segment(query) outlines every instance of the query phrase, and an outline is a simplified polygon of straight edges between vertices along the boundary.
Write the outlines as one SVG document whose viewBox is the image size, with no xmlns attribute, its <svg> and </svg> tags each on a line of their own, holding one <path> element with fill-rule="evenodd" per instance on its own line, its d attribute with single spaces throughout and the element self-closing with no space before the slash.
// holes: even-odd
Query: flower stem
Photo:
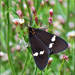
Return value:
<svg viewBox="0 0 75 75">
<path fill-rule="evenodd" d="M 74 44 L 75 39 L 73 42 L 73 53 L 72 57 L 73 65 L 74 66 L 73 69 L 73 74 L 75 74 L 75 70 L 74 72 L 75 68 L 75 53 L 74 46 L 75 42 Z"/>
<path fill-rule="evenodd" d="M 23 0 L 21 0 L 21 8 L 23 15 L 24 17 L 25 15 L 23 4 Z"/>
<path fill-rule="evenodd" d="M 75 46 L 75 41 L 74 43 L 75 39 L 74 38 L 73 45 L 73 52 L 74 50 L 73 57 L 74 65 L 74 69 L 73 74 L 75 74 L 75 49 L 74 51 L 75 47 L 74 44 Z M 74 10 L 75 8 L 75 0 L 74 1 Z M 75 19 L 74 20 L 74 26 L 75 24 Z M 73 16 L 75 17 L 75 15 Z M 74 11 L 74 13 L 75 13 L 75 12 Z M 74 28 L 75 30 L 75 27 Z"/>
<path fill-rule="evenodd" d="M 69 27 L 68 28 L 69 24 L 68 26 L 69 22 L 70 12 L 70 0 L 67 0 L 67 20 L 66 25 L 67 23 L 66 28 L 67 31 Z"/>
<path fill-rule="evenodd" d="M 12 75 L 16 75 L 15 69 L 13 65 L 12 60 L 10 49 L 9 45 L 10 37 L 10 25 L 9 12 L 9 0 L 7 0 L 7 4 L 6 2 L 7 6 L 7 12 L 8 10 L 7 15 L 7 25 L 8 23 L 7 31 L 8 29 L 7 34 L 7 46 L 8 58 L 9 63 L 12 71 Z"/>
<path fill-rule="evenodd" d="M 44 75 L 43 72 L 44 71 L 41 71 L 41 75 Z"/>
<path fill-rule="evenodd" d="M 37 66 L 35 64 L 35 75 L 37 75 Z"/>
<path fill-rule="evenodd" d="M 26 3 L 29 14 L 29 16 L 31 16 L 31 12 L 29 6 L 27 2 L 27 0 L 25 0 L 25 4 Z"/>
<path fill-rule="evenodd" d="M 27 0 L 25 0 L 25 2 L 27 6 L 28 11 L 29 13 L 30 25 L 32 24 L 32 17 L 29 5 L 28 6 Z"/>
<path fill-rule="evenodd" d="M 28 50 L 27 55 L 28 56 L 25 56 L 26 59 L 24 63 L 24 69 L 22 71 L 21 75 L 25 75 L 25 73 L 26 67 L 28 63 L 27 64 L 28 60 L 28 58 L 30 62 L 30 58 L 28 57 L 30 57 L 28 53 L 29 52 L 27 47 L 27 52 Z M 25 54 L 25 53 L 24 52 L 24 54 Z"/>
<path fill-rule="evenodd" d="M 61 71 L 64 64 L 64 58 L 62 62 L 62 63 L 59 69 L 59 75 L 61 75 Z"/>
<path fill-rule="evenodd" d="M 27 59 L 26 59 L 24 64 L 24 68 L 21 75 L 24 75 L 25 70 L 26 68 L 25 69 Z"/>
</svg>

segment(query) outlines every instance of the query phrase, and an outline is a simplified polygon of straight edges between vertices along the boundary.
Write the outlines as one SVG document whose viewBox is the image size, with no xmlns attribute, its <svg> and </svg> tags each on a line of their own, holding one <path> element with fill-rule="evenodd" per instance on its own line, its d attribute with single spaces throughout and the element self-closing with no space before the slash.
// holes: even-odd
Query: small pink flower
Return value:
<svg viewBox="0 0 75 75">
<path fill-rule="evenodd" d="M 45 29 L 46 32 L 48 32 L 48 29 Z"/>
<path fill-rule="evenodd" d="M 65 55 L 61 55 L 60 58 L 61 59 L 63 59 L 67 61 L 69 60 L 68 56 L 64 54 Z"/>
<path fill-rule="evenodd" d="M 60 2 L 62 5 L 63 1 L 64 0 L 59 0 L 59 4 Z"/>
<path fill-rule="evenodd" d="M 34 15 L 36 15 L 36 11 L 34 7 L 31 8 L 31 9 Z"/>
<path fill-rule="evenodd" d="M 53 0 L 51 0 L 50 3 L 51 6 L 54 6 L 55 5 L 55 1 Z"/>
<path fill-rule="evenodd" d="M 49 12 L 50 16 L 53 16 L 53 9 L 50 9 Z"/>
<path fill-rule="evenodd" d="M 21 0 L 18 0 L 19 3 L 21 3 Z"/>
<path fill-rule="evenodd" d="M 69 26 L 70 28 L 74 28 L 75 27 L 74 22 L 69 22 Z"/>
<path fill-rule="evenodd" d="M 11 47 L 11 51 L 13 54 L 15 50 L 14 46 L 12 49 Z"/>
<path fill-rule="evenodd" d="M 32 3 L 31 0 L 27 0 L 28 5 L 31 6 Z"/>
<path fill-rule="evenodd" d="M 69 42 L 68 44 L 68 48 L 71 48 L 71 44 Z"/>
<path fill-rule="evenodd" d="M 62 15 L 58 15 L 57 18 L 60 23 L 63 24 L 65 23 L 65 20 Z"/>
<path fill-rule="evenodd" d="M 3 0 L 1 3 L 4 8 L 5 4 Z"/>
<path fill-rule="evenodd" d="M 37 25 L 38 23 L 38 18 L 39 17 L 35 16 L 35 21 Z"/>
<path fill-rule="evenodd" d="M 50 1 L 46 0 L 44 1 L 47 3 Z"/>
<path fill-rule="evenodd" d="M 23 16 L 23 15 L 21 10 L 17 10 L 17 12 L 16 12 L 20 18 L 21 17 Z"/>
<path fill-rule="evenodd" d="M 63 59 L 67 61 L 69 60 L 68 56 L 67 55 L 63 55 Z"/>
<path fill-rule="evenodd" d="M 59 0 L 59 4 L 60 2 L 62 5 L 63 1 L 64 0 Z"/>
<path fill-rule="evenodd" d="M 16 48 L 17 51 L 20 51 L 21 49 L 20 45 L 17 45 Z"/>
<path fill-rule="evenodd" d="M 63 31 L 63 27 L 62 26 L 59 22 L 60 21 L 57 21 L 53 22 L 53 25 L 55 28 L 60 30 Z"/>
<path fill-rule="evenodd" d="M 58 36 L 62 35 L 61 34 L 61 32 L 57 30 L 55 30 L 54 33 L 55 34 Z"/>
<path fill-rule="evenodd" d="M 52 24 L 53 19 L 54 18 L 50 17 L 48 19 L 49 24 Z"/>
<path fill-rule="evenodd" d="M 34 13 L 35 9 L 35 8 L 33 7 L 31 8 Z"/>
</svg>

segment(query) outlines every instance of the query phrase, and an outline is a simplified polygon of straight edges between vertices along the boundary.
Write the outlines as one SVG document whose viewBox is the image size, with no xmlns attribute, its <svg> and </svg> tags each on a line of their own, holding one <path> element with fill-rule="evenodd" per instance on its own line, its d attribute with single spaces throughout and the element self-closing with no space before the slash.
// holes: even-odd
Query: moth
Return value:
<svg viewBox="0 0 75 75">
<path fill-rule="evenodd" d="M 68 46 L 67 42 L 61 38 L 57 36 L 54 34 L 49 33 L 43 30 L 30 27 L 28 27 L 29 33 L 29 39 L 31 46 L 32 51 L 32 55 L 34 58 L 36 64 L 39 69 L 42 70 L 46 67 L 47 63 L 48 63 L 49 55 L 58 53 L 59 52 L 64 51 Z"/>
</svg>

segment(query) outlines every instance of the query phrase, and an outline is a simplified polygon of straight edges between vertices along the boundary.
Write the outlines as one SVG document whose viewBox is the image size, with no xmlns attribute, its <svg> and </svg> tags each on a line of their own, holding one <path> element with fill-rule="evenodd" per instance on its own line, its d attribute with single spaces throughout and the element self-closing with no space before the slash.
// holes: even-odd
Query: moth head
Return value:
<svg viewBox="0 0 75 75">
<path fill-rule="evenodd" d="M 34 28 L 29 27 L 29 35 L 31 36 L 35 35 L 35 31 Z"/>
</svg>

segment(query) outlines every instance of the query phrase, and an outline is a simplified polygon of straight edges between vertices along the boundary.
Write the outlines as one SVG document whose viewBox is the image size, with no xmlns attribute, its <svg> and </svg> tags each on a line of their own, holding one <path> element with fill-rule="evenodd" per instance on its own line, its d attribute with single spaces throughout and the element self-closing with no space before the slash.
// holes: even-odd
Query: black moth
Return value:
<svg viewBox="0 0 75 75">
<path fill-rule="evenodd" d="M 32 50 L 32 54 L 34 58 L 36 64 L 39 69 L 42 70 L 46 67 L 47 63 L 48 63 L 49 55 L 57 53 L 64 50 L 68 47 L 68 44 L 61 38 L 53 34 L 52 34 L 40 29 L 37 29 L 29 27 L 29 38 Z"/>
</svg>

